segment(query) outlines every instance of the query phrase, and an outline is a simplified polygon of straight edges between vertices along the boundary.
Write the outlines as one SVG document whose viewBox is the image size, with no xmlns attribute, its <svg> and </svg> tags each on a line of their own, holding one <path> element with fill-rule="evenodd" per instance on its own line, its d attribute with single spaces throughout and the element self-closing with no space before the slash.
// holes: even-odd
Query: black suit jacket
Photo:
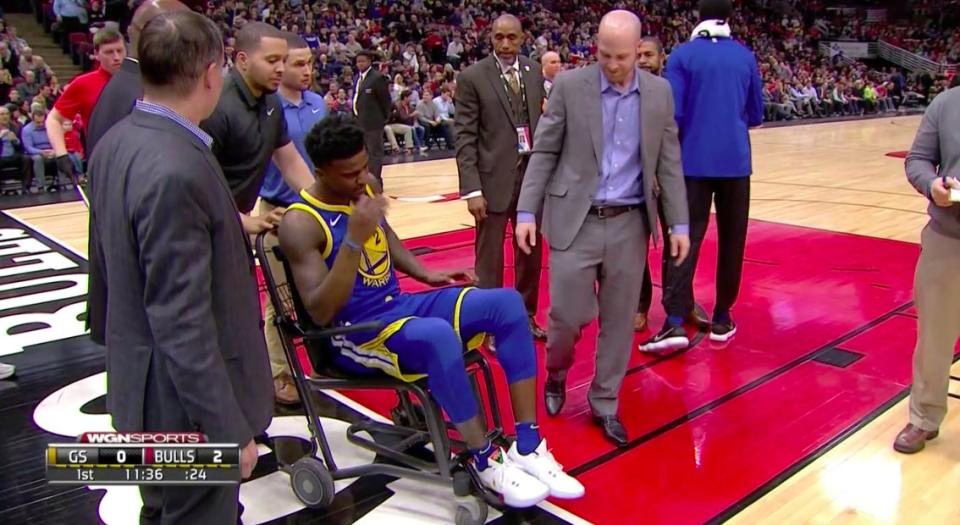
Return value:
<svg viewBox="0 0 960 525">
<path fill-rule="evenodd" d="M 139 75 L 139 64 L 134 60 L 128 57 L 122 64 L 121 69 L 114 74 L 101 93 L 87 126 L 86 143 L 86 150 L 92 154 L 103 135 L 118 122 L 131 113 L 137 100 L 142 97 L 142 86 Z M 101 262 L 94 247 L 97 242 L 95 232 L 91 221 L 89 229 L 88 250 L 88 278 L 87 323 L 91 339 L 100 346 L 105 344 L 104 334 L 106 319 L 106 289 L 101 270 Z M 90 179 L 88 191 L 92 193 L 95 182 Z"/>
<path fill-rule="evenodd" d="M 107 407 L 119 431 L 196 431 L 206 433 L 212 441 L 243 444 L 266 429 L 273 413 L 273 386 L 263 333 L 258 292 L 249 243 L 241 227 L 232 195 L 209 148 L 192 132 L 168 118 L 136 110 L 104 135 L 90 161 L 91 180 L 97 180 L 90 198 L 97 243 L 94 247 L 100 258 L 107 291 L 106 348 L 108 378 Z"/>
<path fill-rule="evenodd" d="M 505 212 L 513 200 L 518 174 L 518 159 L 516 124 L 496 58 L 491 55 L 464 70 L 457 79 L 457 90 L 455 101 L 454 125 L 456 133 L 456 154 L 461 196 L 481 189 L 491 212 Z M 538 125 L 545 96 L 540 65 L 526 57 L 518 56 L 519 66 L 526 95 L 531 141 Z"/>
<path fill-rule="evenodd" d="M 357 115 L 364 130 L 370 131 L 383 129 L 387 122 L 392 106 L 387 79 L 371 66 L 360 85 L 355 87 L 355 92 L 358 92 L 356 104 Z"/>
</svg>

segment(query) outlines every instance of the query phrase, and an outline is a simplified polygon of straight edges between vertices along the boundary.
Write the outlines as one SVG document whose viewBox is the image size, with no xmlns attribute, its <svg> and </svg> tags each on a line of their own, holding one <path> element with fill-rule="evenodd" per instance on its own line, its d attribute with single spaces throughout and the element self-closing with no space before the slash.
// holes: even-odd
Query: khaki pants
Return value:
<svg viewBox="0 0 960 525">
<path fill-rule="evenodd" d="M 264 317 L 265 321 L 264 328 L 265 338 L 273 376 L 275 378 L 283 373 L 290 374 L 289 366 L 283 348 L 280 334 L 274 323 L 275 310 L 269 298 L 266 302 Z M 281 262 L 274 257 L 271 252 L 268 258 L 270 262 L 270 270 L 280 286 L 286 282 L 286 276 Z M 266 235 L 263 246 L 268 250 L 278 243 L 277 235 Z M 261 215 L 270 213 L 276 207 L 260 199 L 259 210 Z"/>
<path fill-rule="evenodd" d="M 960 334 L 960 279 L 956 270 L 960 265 L 960 240 L 935 232 L 929 224 L 922 233 L 922 252 L 917 266 L 914 285 L 915 301 L 918 313 L 918 339 L 913 361 L 913 383 L 910 400 L 910 422 L 921 429 L 930 431 L 938 429 L 946 414 L 950 369 L 953 359 L 955 345 Z"/>
</svg>

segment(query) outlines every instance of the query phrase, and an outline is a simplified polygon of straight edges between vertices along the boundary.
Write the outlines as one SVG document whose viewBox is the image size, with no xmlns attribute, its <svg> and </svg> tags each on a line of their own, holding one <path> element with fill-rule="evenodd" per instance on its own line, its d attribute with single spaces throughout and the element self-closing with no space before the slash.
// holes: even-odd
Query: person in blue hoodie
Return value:
<svg viewBox="0 0 960 525">
<path fill-rule="evenodd" d="M 679 130 L 690 217 L 691 254 L 680 266 L 666 265 L 663 303 L 668 319 L 660 332 L 640 347 L 641 351 L 660 351 L 686 347 L 689 343 L 683 324 L 694 308 L 693 281 L 700 248 L 709 223 L 711 204 L 716 204 L 718 236 L 718 265 L 716 277 L 716 299 L 709 339 L 723 342 L 731 339 L 738 330 L 730 312 L 739 292 L 747 230 L 752 168 L 749 129 L 762 124 L 763 110 L 762 84 L 756 59 L 752 51 L 732 38 L 728 22 L 732 14 L 732 0 L 701 0 L 699 4 L 699 25 L 695 28 L 690 41 L 675 48 L 669 57 L 665 75 L 672 87 L 675 101 L 675 116 Z"/>
</svg>

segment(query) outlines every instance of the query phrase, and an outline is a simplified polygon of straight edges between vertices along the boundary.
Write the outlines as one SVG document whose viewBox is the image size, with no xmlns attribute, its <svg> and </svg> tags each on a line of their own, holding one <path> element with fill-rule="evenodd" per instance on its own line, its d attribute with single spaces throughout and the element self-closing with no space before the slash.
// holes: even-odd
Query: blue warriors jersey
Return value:
<svg viewBox="0 0 960 525">
<path fill-rule="evenodd" d="M 400 286 L 392 263 L 383 221 L 377 228 L 373 235 L 363 244 L 359 266 L 353 291 L 348 301 L 335 317 L 334 323 L 338 325 L 361 322 L 375 316 L 380 312 L 388 308 L 388 303 L 400 296 Z M 288 209 L 298 209 L 313 215 L 320 225 L 326 237 L 323 254 L 324 262 L 331 268 L 347 235 L 347 226 L 353 206 L 332 205 L 321 202 L 304 190 L 300 194 L 299 202 L 291 205 Z M 368 186 L 366 192 L 372 196 L 372 189 Z"/>
</svg>

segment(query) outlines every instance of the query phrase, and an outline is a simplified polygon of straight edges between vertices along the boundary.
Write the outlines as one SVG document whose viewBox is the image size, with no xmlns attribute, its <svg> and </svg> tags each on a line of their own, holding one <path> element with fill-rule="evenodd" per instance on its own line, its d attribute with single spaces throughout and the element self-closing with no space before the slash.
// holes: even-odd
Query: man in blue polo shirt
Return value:
<svg viewBox="0 0 960 525">
<path fill-rule="evenodd" d="M 711 205 L 715 203 L 718 234 L 718 264 L 716 276 L 716 302 L 709 339 L 722 342 L 731 340 L 737 329 L 730 312 L 739 292 L 747 230 L 752 168 L 749 128 L 762 125 L 763 109 L 762 85 L 756 59 L 753 52 L 732 38 L 728 22 L 732 15 L 732 0 L 699 0 L 699 23 L 689 41 L 675 48 L 669 57 L 665 75 L 672 87 L 680 139 L 690 218 L 690 256 L 678 267 L 669 267 L 664 279 L 664 305 L 668 319 L 660 333 L 640 346 L 643 351 L 658 351 L 687 346 L 687 336 L 681 325 L 694 308 L 693 281 L 700 248 L 709 223 Z"/>
<path fill-rule="evenodd" d="M 306 41 L 294 33 L 285 33 L 289 50 L 284 65 L 284 73 L 278 92 L 286 121 L 288 135 L 312 172 L 314 168 L 305 149 L 304 140 L 314 125 L 325 117 L 327 112 L 323 97 L 309 89 L 313 79 L 313 55 Z M 274 307 L 268 300 L 265 315 L 265 333 L 274 381 L 277 401 L 284 404 L 295 404 L 300 401 L 291 377 L 279 334 L 271 320 L 274 315 Z M 277 208 L 284 208 L 297 201 L 298 195 L 285 182 L 278 167 L 271 161 L 268 165 L 265 178 L 260 191 L 259 214 L 268 214 Z M 277 267 L 273 269 L 274 275 L 283 275 L 283 270 L 277 261 Z M 268 236 L 267 242 L 276 242 L 276 237 Z"/>
</svg>

